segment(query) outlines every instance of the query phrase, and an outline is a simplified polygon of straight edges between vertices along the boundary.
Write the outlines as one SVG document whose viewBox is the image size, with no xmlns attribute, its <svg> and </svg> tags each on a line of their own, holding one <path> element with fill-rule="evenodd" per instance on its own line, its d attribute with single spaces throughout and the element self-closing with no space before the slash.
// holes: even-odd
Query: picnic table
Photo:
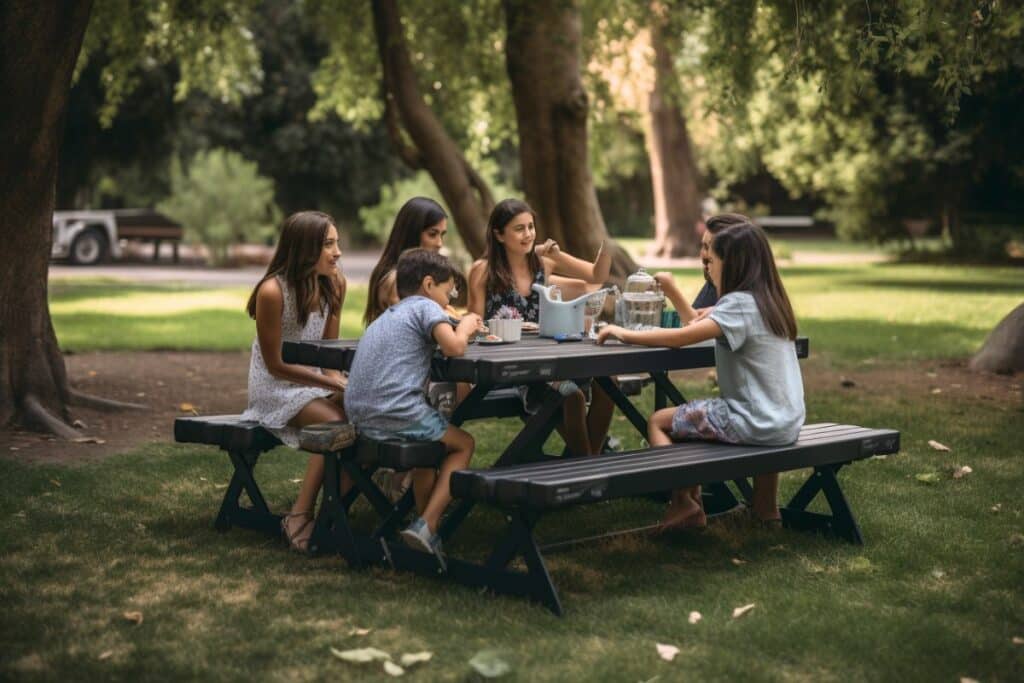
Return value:
<svg viewBox="0 0 1024 683">
<path fill-rule="evenodd" d="M 576 342 L 560 342 L 535 335 L 524 335 L 521 341 L 499 345 L 471 344 L 462 357 L 445 358 L 438 354 L 431 368 L 434 381 L 468 382 L 474 386 L 470 394 L 459 404 L 450 421 L 458 426 L 471 419 L 518 416 L 524 419 L 522 428 L 498 456 L 493 465 L 497 467 L 541 461 L 554 457 L 543 453 L 543 445 L 562 419 L 562 396 L 547 383 L 563 380 L 583 381 L 592 378 L 606 393 L 643 438 L 647 438 L 647 418 L 622 390 L 614 377 L 628 375 L 648 375 L 655 385 L 655 409 L 684 403 L 686 399 L 670 380 L 668 374 L 675 371 L 715 367 L 714 340 L 677 348 L 636 346 L 610 340 L 601 346 L 588 339 Z M 335 340 L 284 340 L 282 354 L 285 362 L 346 371 L 353 361 L 358 339 Z M 712 514 L 731 508 L 740 502 L 726 484 L 709 482 L 704 491 L 706 509 Z M 523 415 L 519 397 L 514 391 L 502 391 L 506 386 L 536 384 L 544 397 L 534 415 Z M 447 518 L 439 534 L 446 539 L 472 508 L 473 501 L 461 501 Z M 809 351 L 809 339 L 800 336 L 795 343 L 798 357 L 806 358 Z M 736 484 L 746 497 L 751 493 L 742 480 Z"/>
<path fill-rule="evenodd" d="M 640 433 L 646 437 L 646 418 L 630 400 L 629 381 L 615 381 L 627 375 L 648 377 L 655 387 L 655 408 L 686 401 L 667 376 L 673 371 L 715 366 L 714 341 L 678 348 L 641 347 L 612 342 L 599 346 L 590 341 L 561 343 L 529 335 L 520 342 L 501 346 L 472 345 L 461 358 L 435 357 L 431 373 L 436 381 L 468 382 L 474 387 L 452 415 L 453 424 L 481 418 L 518 416 L 524 424 L 490 468 L 462 470 L 452 473 L 451 489 L 455 504 L 437 531 L 447 542 L 476 504 L 499 508 L 504 519 L 495 530 L 493 549 L 483 562 L 446 553 L 443 557 L 408 547 L 395 537 L 416 504 L 410 490 L 396 502 L 388 499 L 370 478 L 377 467 L 401 470 L 438 466 L 446 455 L 440 442 L 379 441 L 362 435 L 341 451 L 324 453 L 323 496 L 309 550 L 314 554 L 339 552 L 351 567 L 385 566 L 426 576 L 445 577 L 468 586 L 533 599 L 562 615 L 560 599 L 542 554 L 574 543 L 539 544 L 534 531 L 541 516 L 569 507 L 634 496 L 663 496 L 666 491 L 703 483 L 704 505 L 709 515 L 732 507 L 739 501 L 726 482 L 730 482 L 748 502 L 751 494 L 750 477 L 765 473 L 810 469 L 809 476 L 780 511 L 786 528 L 828 533 L 862 544 L 861 531 L 837 478 L 841 469 L 859 460 L 899 451 L 899 431 L 830 423 L 805 424 L 796 442 L 785 446 L 750 446 L 693 441 L 589 457 L 557 457 L 543 453 L 544 443 L 560 420 L 566 396 L 552 386 L 557 381 L 595 380 Z M 235 471 L 215 523 L 218 529 L 240 526 L 274 532 L 281 517 L 270 511 L 253 477 L 258 456 L 279 443 L 269 432 L 237 415 L 179 418 L 174 422 L 177 441 L 217 445 L 229 454 Z M 348 369 L 355 355 L 358 340 L 284 341 L 285 362 L 342 370 Z M 353 502 L 362 495 L 377 515 L 371 531 L 357 530 L 348 517 Z M 526 412 L 515 386 L 526 385 L 543 397 Z M 342 470 L 356 485 L 344 493 L 339 489 Z M 808 339 L 796 339 L 798 358 L 808 356 Z M 825 512 L 809 509 L 813 502 L 824 498 Z M 247 492 L 252 507 L 241 505 L 241 492 Z M 515 558 L 522 558 L 526 571 L 516 567 Z"/>
</svg>

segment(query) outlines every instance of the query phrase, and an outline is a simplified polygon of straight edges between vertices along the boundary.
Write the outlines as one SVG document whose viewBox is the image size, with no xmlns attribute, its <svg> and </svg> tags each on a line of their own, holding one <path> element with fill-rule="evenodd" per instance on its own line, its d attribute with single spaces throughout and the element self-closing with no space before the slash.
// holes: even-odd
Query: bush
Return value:
<svg viewBox="0 0 1024 683">
<path fill-rule="evenodd" d="M 274 186 L 271 180 L 259 175 L 256 164 L 247 160 L 238 153 L 218 148 L 198 153 L 185 170 L 176 158 L 171 164 L 171 196 L 159 205 L 159 209 L 183 224 L 187 240 L 204 245 L 209 249 L 213 263 L 220 265 L 229 261 L 229 249 L 232 244 L 266 242 L 274 237 L 281 214 L 274 203 Z"/>
</svg>

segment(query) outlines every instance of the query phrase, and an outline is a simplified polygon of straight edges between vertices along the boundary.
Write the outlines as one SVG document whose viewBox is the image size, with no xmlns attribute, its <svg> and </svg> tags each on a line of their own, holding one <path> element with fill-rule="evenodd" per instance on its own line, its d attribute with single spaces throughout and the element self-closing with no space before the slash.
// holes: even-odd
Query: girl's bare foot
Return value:
<svg viewBox="0 0 1024 683">
<path fill-rule="evenodd" d="M 677 499 L 670 504 L 660 525 L 659 532 L 663 532 L 672 529 L 701 529 L 706 528 L 707 524 L 706 514 L 701 506 L 693 501 L 687 494 Z"/>
<path fill-rule="evenodd" d="M 287 541 L 292 549 L 301 552 L 307 552 L 314 525 L 312 511 L 301 511 L 288 513 L 282 518 L 281 527 Z"/>
</svg>

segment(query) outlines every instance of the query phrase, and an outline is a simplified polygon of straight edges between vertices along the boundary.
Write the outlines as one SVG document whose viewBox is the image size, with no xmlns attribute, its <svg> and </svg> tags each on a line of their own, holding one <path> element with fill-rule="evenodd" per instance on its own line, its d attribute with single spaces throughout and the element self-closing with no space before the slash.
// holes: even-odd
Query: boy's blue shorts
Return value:
<svg viewBox="0 0 1024 683">
<path fill-rule="evenodd" d="M 422 421 L 396 431 L 389 431 L 365 428 L 359 431 L 372 439 L 383 441 L 388 440 L 415 441 L 440 441 L 447 429 L 448 423 L 446 419 L 434 410 L 429 417 Z"/>
</svg>

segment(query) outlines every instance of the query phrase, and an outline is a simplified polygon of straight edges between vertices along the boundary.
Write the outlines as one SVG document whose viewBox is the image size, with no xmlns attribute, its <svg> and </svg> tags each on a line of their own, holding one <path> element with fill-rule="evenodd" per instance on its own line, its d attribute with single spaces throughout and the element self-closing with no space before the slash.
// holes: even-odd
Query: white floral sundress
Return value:
<svg viewBox="0 0 1024 683">
<path fill-rule="evenodd" d="M 299 430 L 286 424 L 313 399 L 328 397 L 332 394 L 331 390 L 299 384 L 272 376 L 266 366 L 257 336 L 252 345 L 248 384 L 248 408 L 243 415 L 244 419 L 256 421 L 287 445 L 297 449 Z M 276 276 L 283 294 L 282 329 L 282 339 L 320 340 L 327 322 L 323 310 L 310 313 L 304 327 L 299 324 L 295 298 L 283 278 Z M 323 372 L 317 367 L 316 372 Z"/>
</svg>

